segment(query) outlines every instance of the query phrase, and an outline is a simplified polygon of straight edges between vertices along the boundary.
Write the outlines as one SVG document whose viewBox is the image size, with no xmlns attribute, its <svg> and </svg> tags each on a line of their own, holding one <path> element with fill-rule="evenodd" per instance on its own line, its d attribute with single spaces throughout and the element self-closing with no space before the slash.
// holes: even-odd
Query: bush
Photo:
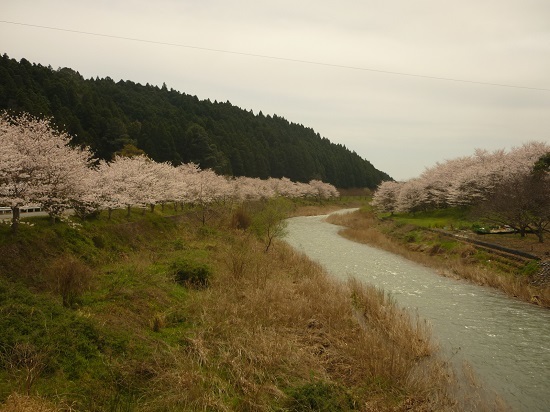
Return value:
<svg viewBox="0 0 550 412">
<path fill-rule="evenodd" d="M 419 233 L 415 231 L 407 233 L 404 237 L 404 240 L 408 243 L 415 243 L 419 241 L 420 241 L 421 237 Z"/>
<path fill-rule="evenodd" d="M 211 275 L 211 268 L 205 264 L 195 262 L 188 260 L 179 260 L 172 263 L 171 267 L 175 282 L 183 286 L 198 289 L 203 289 L 209 286 L 209 278 Z"/>
<path fill-rule="evenodd" d="M 532 260 L 525 264 L 525 265 L 520 271 L 521 275 L 526 276 L 533 276 L 540 272 L 541 268 L 540 264 L 537 260 Z"/>
<path fill-rule="evenodd" d="M 244 208 L 245 207 L 241 207 L 235 211 L 232 216 L 232 227 L 238 229 L 245 230 L 249 228 L 252 222 L 252 218 L 251 217 L 246 211 Z"/>
<path fill-rule="evenodd" d="M 105 248 L 105 240 L 102 236 L 98 235 L 94 235 L 92 238 L 92 241 L 95 247 L 99 249 L 101 249 Z"/>
<path fill-rule="evenodd" d="M 314 382 L 289 390 L 289 406 L 288 410 L 293 411 L 308 411 L 331 412 L 356 410 L 353 400 L 345 391 L 345 389 L 325 382 Z"/>
<path fill-rule="evenodd" d="M 266 253 L 272 244 L 274 239 L 284 237 L 286 233 L 287 222 L 286 219 L 291 208 L 291 203 L 288 199 L 280 197 L 282 198 L 273 198 L 264 203 L 262 209 L 255 213 L 252 219 L 251 226 L 253 230 L 262 240 L 266 246 L 265 251 Z"/>
<path fill-rule="evenodd" d="M 51 281 L 51 285 L 52 289 L 61 295 L 63 302 L 63 306 L 68 307 L 74 307 L 80 297 L 89 286 L 93 275 L 92 270 L 80 260 L 70 255 L 66 255 L 57 258 L 52 262 L 48 270 L 48 276 Z"/>
</svg>

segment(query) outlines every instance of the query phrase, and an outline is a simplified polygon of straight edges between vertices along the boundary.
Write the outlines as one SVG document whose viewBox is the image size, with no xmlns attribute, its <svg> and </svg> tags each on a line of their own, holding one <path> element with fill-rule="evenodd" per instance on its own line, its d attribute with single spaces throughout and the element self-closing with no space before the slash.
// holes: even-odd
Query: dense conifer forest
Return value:
<svg viewBox="0 0 550 412">
<path fill-rule="evenodd" d="M 264 178 L 271 177 L 287 177 L 295 181 L 307 182 L 312 179 L 319 179 L 341 188 L 360 187 L 375 188 L 381 181 L 391 179 L 387 174 L 378 170 L 369 162 L 340 144 L 334 144 L 311 129 L 276 115 L 271 116 L 244 110 L 227 102 L 204 100 L 163 86 L 141 85 L 128 80 L 116 82 L 109 78 L 86 79 L 77 72 L 68 68 L 55 69 L 32 63 L 24 59 L 17 61 L 4 54 L 0 59 L 0 109 L 52 117 L 56 125 L 73 136 L 74 143 L 88 145 L 99 158 L 110 160 L 115 153 L 127 151 L 144 152 L 156 161 L 169 161 L 173 163 L 194 162 L 202 168 L 211 168 L 221 174 Z"/>
</svg>

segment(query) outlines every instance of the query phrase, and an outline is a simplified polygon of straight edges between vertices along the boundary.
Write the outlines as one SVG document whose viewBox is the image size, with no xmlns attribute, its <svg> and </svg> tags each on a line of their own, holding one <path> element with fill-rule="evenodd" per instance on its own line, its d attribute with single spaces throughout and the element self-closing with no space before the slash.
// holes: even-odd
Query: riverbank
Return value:
<svg viewBox="0 0 550 412">
<path fill-rule="evenodd" d="M 390 219 L 380 220 L 368 210 L 343 215 L 330 215 L 328 222 L 347 227 L 340 234 L 351 240 L 372 245 L 384 249 L 435 269 L 443 276 L 466 279 L 476 284 L 497 288 L 511 297 L 544 307 L 550 308 L 550 285 L 545 281 L 540 280 L 540 265 L 535 261 L 515 258 L 502 253 L 494 253 L 488 248 L 478 247 L 474 244 L 450 237 L 446 234 L 407 223 L 399 222 Z M 516 243 L 506 243 L 506 238 L 500 235 L 499 239 L 494 241 L 511 248 L 517 245 L 517 240 L 512 238 Z M 540 249 L 528 248 L 531 253 L 541 253 L 544 257 L 544 245 Z M 472 233 L 471 238 L 477 237 Z M 484 236 L 485 241 L 490 240 Z"/>
<path fill-rule="evenodd" d="M 106 216 L 85 223 L 71 219 L 51 226 L 47 218 L 35 218 L 13 235 L 8 226 L 0 227 L 0 411 L 101 411 L 105 410 L 150 411 L 209 410 L 224 411 L 294 411 L 311 410 L 334 411 L 452 411 L 464 410 L 451 370 L 438 356 L 427 326 L 396 306 L 384 292 L 352 282 L 344 285 L 331 279 L 320 266 L 278 241 L 265 253 L 265 245 L 249 230 L 235 229 L 235 212 L 228 207 L 218 207 L 204 226 L 194 211 L 152 213 L 134 210 L 128 219 L 125 211 L 115 211 L 109 221 Z M 479 405 L 476 410 L 493 410 Z"/>
</svg>

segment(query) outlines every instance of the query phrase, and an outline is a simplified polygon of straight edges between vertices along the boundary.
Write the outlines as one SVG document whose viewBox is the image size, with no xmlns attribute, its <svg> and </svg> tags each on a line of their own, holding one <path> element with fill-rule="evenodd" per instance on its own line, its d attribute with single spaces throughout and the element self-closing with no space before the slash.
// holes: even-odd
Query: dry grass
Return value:
<svg viewBox="0 0 550 412">
<path fill-rule="evenodd" d="M 301 216 L 313 216 L 327 214 L 342 209 L 342 205 L 330 204 L 328 205 L 310 205 L 297 207 L 295 210 L 290 213 L 290 217 Z"/>
<path fill-rule="evenodd" d="M 54 412 L 60 410 L 49 402 L 39 397 L 23 395 L 16 393 L 14 393 L 9 396 L 4 404 L 0 405 L 0 412 Z"/>
<path fill-rule="evenodd" d="M 289 389 L 317 382 L 327 382 L 342 388 L 354 402 L 354 410 L 398 411 L 403 410 L 443 411 L 460 409 L 451 394 L 450 371 L 435 355 L 437 348 L 431 341 L 429 327 L 420 320 L 412 318 L 381 291 L 354 282 L 344 285 L 331 280 L 321 267 L 281 243 L 268 255 L 256 240 L 243 234 L 237 235 L 215 254 L 215 265 L 219 270 L 207 290 L 194 292 L 184 307 L 194 326 L 181 339 L 181 347 L 165 347 L 157 353 L 152 389 L 139 410 L 226 410 L 255 411 L 284 410 L 289 400 Z"/>
<path fill-rule="evenodd" d="M 344 284 L 331 279 L 319 265 L 279 241 L 267 254 L 262 243 L 244 230 L 227 230 L 220 217 L 220 226 L 207 233 L 199 222 L 181 219 L 180 232 L 162 236 L 164 243 L 145 244 L 142 248 L 125 254 L 119 262 L 104 265 L 95 275 L 92 290 L 85 295 L 79 313 L 95 320 L 103 327 L 129 337 L 123 353 L 106 355 L 104 360 L 113 374 L 112 386 L 96 384 L 93 398 L 84 404 L 99 410 L 172 411 L 292 411 L 298 396 L 307 394 L 326 406 L 309 410 L 410 411 L 466 411 L 451 368 L 440 359 L 427 324 L 399 308 L 384 292 L 354 281 Z M 213 270 L 207 287 L 202 289 L 185 288 L 176 284 L 168 269 L 171 259 L 194 253 L 197 258 L 205 258 Z M 40 398 L 13 394 L 2 406 L 1 412 L 69 410 L 78 405 L 78 398 L 61 396 L 47 398 L 60 403 L 53 406 Z M 474 410 L 501 410 L 485 407 L 484 401 L 475 399 Z"/>
<path fill-rule="evenodd" d="M 327 220 L 331 223 L 347 227 L 339 233 L 348 239 L 358 242 L 372 245 L 402 256 L 406 258 L 436 269 L 442 276 L 465 279 L 477 284 L 497 288 L 512 297 L 550 308 L 550 288 L 540 288 L 531 286 L 526 278 L 503 273 L 475 263 L 469 258 L 476 250 L 470 245 L 465 245 L 452 255 L 445 254 L 446 259 L 441 259 L 438 252 L 431 248 L 420 247 L 414 243 L 404 243 L 397 240 L 393 237 L 382 232 L 381 223 L 372 216 L 365 213 L 358 212 L 342 215 L 331 215 Z"/>
</svg>

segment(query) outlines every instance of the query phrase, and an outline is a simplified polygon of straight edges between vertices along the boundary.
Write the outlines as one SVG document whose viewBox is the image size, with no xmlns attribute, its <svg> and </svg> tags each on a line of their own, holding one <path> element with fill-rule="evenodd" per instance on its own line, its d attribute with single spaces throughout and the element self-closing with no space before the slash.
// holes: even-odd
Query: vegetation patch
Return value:
<svg viewBox="0 0 550 412">
<path fill-rule="evenodd" d="M 179 259 L 171 263 L 171 271 L 174 277 L 175 282 L 183 286 L 198 289 L 203 289 L 208 287 L 210 278 L 213 270 L 206 264 L 190 260 L 183 258 L 185 259 Z"/>
<path fill-rule="evenodd" d="M 317 381 L 316 382 L 308 383 L 304 385 L 290 389 L 288 393 L 289 398 L 288 403 L 288 410 L 295 412 L 308 411 L 331 412 L 342 412 L 346 411 L 359 410 L 352 398 L 347 392 L 345 388 L 327 382 Z"/>
</svg>

